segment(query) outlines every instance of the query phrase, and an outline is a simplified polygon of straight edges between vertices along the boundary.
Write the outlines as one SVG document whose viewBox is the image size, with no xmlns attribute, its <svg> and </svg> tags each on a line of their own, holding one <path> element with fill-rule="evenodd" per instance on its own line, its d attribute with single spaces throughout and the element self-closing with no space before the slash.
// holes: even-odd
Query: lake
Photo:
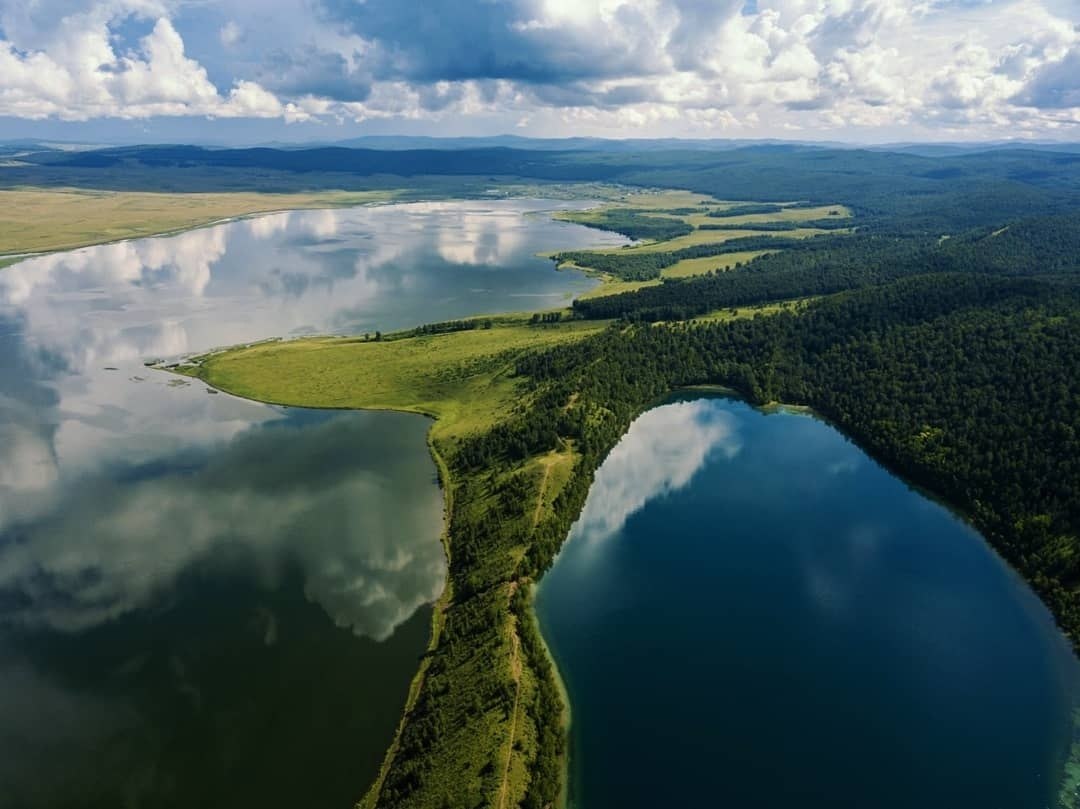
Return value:
<svg viewBox="0 0 1080 809">
<path fill-rule="evenodd" d="M 31 258 L 0 271 L 0 807 L 350 807 L 367 789 L 388 746 L 430 632 L 431 604 L 443 589 L 442 500 L 425 441 L 426 418 L 392 413 L 335 413 L 274 408 L 211 392 L 204 385 L 145 368 L 143 363 L 274 336 L 388 330 L 470 315 L 555 307 L 596 283 L 577 273 L 558 271 L 536 251 L 624 243 L 619 237 L 552 220 L 544 212 L 567 204 L 540 200 L 429 203 L 274 214 L 181 233 Z"/>
<path fill-rule="evenodd" d="M 1042 603 L 967 524 L 885 471 L 829 425 L 809 415 L 784 409 L 767 413 L 724 397 L 688 397 L 651 409 L 637 420 L 597 473 L 585 509 L 536 595 L 539 620 L 567 686 L 572 709 L 571 800 L 576 809 L 695 806 L 910 809 L 914 807 L 1056 807 L 1062 767 L 1073 733 L 1071 715 L 1078 693 L 1077 661 Z"/>
</svg>

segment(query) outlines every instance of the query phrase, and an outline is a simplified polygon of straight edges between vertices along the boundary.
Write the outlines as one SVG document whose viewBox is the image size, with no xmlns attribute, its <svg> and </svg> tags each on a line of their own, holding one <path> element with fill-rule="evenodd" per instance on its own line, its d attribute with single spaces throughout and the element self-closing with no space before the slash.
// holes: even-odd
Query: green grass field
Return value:
<svg viewBox="0 0 1080 809">
<path fill-rule="evenodd" d="M 0 254 L 43 252 L 68 249 L 116 240 L 166 233 L 198 226 L 229 218 L 286 209 L 337 207 L 393 200 L 397 193 L 393 191 L 294 193 L 286 194 L 254 193 L 169 193 L 26 189 L 0 190 Z"/>
<path fill-rule="evenodd" d="M 684 278 L 702 275 L 715 270 L 724 271 L 732 269 L 739 264 L 745 264 L 754 259 L 774 251 L 760 250 L 756 251 L 745 251 L 695 259 L 686 259 L 662 270 L 661 278 Z"/>
<path fill-rule="evenodd" d="M 638 290 L 642 288 L 659 285 L 664 278 L 687 278 L 701 275 L 714 271 L 724 271 L 732 269 L 738 264 L 744 264 L 756 258 L 774 251 L 746 251 L 696 259 L 686 259 L 661 271 L 661 279 L 642 281 L 623 281 L 608 275 L 602 275 L 602 284 L 577 297 L 584 300 Z M 561 268 L 570 268 L 575 266 L 568 263 Z M 590 272 L 585 267 L 583 271 Z"/>
<path fill-rule="evenodd" d="M 799 228 L 787 231 L 761 231 L 748 228 L 744 230 L 696 230 L 683 236 L 664 241 L 653 242 L 627 247 L 601 248 L 594 251 L 600 253 L 647 253 L 666 252 L 704 244 L 719 244 L 735 239 L 756 236 L 770 236 L 782 238 L 804 238 L 834 232 L 816 228 Z"/>
<path fill-rule="evenodd" d="M 704 224 L 750 225 L 773 222 L 804 222 L 835 218 L 849 219 L 852 215 L 850 209 L 842 205 L 827 205 L 812 207 L 787 207 L 780 212 L 764 214 L 746 214 L 738 216 L 717 218 L 702 214 L 687 216 L 686 221 L 698 227 Z M 725 207 L 735 207 L 733 204 Z"/>
<path fill-rule="evenodd" d="M 636 193 L 608 201 L 598 207 L 582 211 L 563 211 L 555 215 L 557 219 L 585 224 L 595 224 L 604 220 L 605 212 L 614 209 L 636 209 L 643 215 L 677 219 L 694 228 L 691 233 L 661 241 L 649 241 L 629 247 L 599 248 L 593 252 L 612 254 L 664 252 L 697 245 L 722 243 L 733 239 L 757 236 L 774 236 L 782 238 L 806 238 L 831 232 L 846 232 L 846 228 L 830 231 L 822 228 L 806 227 L 780 231 L 755 229 L 755 225 L 783 222 L 787 223 L 812 222 L 823 219 L 849 219 L 852 215 L 850 209 L 842 205 L 828 205 L 812 207 L 792 207 L 795 203 L 786 203 L 781 211 L 718 218 L 708 216 L 709 211 L 735 208 L 747 203 L 723 201 L 690 192 L 670 191 Z M 665 275 L 669 277 L 686 277 L 698 273 L 688 265 Z M 738 230 L 709 230 L 702 225 L 746 226 Z M 697 208 L 698 212 L 686 213 L 690 208 Z"/>
<path fill-rule="evenodd" d="M 271 403 L 327 408 L 393 409 L 427 414 L 437 417 L 436 434 L 457 436 L 490 427 L 517 402 L 515 385 L 507 376 L 517 352 L 580 339 L 605 328 L 604 322 L 575 321 L 552 325 L 530 325 L 525 318 L 504 318 L 493 328 L 410 337 L 392 335 L 381 341 L 348 338 L 316 338 L 282 342 L 271 341 L 208 355 L 197 364 L 178 369 L 237 395 Z"/>
<path fill-rule="evenodd" d="M 632 209 L 642 216 L 676 219 L 694 228 L 691 232 L 665 240 L 645 241 L 632 246 L 600 248 L 586 252 L 609 255 L 635 255 L 661 253 L 699 245 L 720 244 L 736 239 L 749 237 L 802 238 L 851 232 L 850 228 L 829 229 L 810 227 L 797 227 L 791 230 L 764 230 L 759 226 L 779 222 L 789 223 L 812 222 L 823 219 L 851 219 L 851 210 L 843 205 L 800 207 L 793 203 L 780 203 L 781 209 L 770 213 L 743 214 L 730 217 L 710 217 L 709 212 L 747 206 L 745 202 L 725 201 L 685 191 L 642 192 L 613 197 L 600 206 L 584 211 L 564 211 L 554 215 L 560 220 L 603 226 L 606 212 L 613 209 L 625 211 Z M 685 259 L 662 270 L 659 278 L 647 280 L 626 280 L 607 273 L 598 273 L 604 283 L 579 297 L 588 299 L 629 292 L 662 283 L 664 279 L 688 278 L 716 271 L 727 271 L 775 250 L 755 250 L 701 258 Z M 732 230 L 714 230 L 703 226 L 718 224 L 741 226 Z M 559 266 L 593 272 L 588 268 L 568 262 Z"/>
</svg>

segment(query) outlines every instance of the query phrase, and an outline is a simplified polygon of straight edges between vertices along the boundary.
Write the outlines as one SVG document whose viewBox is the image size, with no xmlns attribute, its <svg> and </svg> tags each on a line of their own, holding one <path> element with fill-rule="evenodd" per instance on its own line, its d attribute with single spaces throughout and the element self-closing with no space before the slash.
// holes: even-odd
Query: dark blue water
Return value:
<svg viewBox="0 0 1080 809">
<path fill-rule="evenodd" d="M 568 688 L 573 716 L 571 803 L 585 809 L 641 807 L 999 807 L 1054 807 L 1071 734 L 1077 663 L 1042 604 L 969 526 L 883 470 L 833 428 L 807 415 L 784 411 L 766 414 L 726 397 L 674 402 L 643 414 L 601 467 L 582 516 L 538 593 L 538 614 Z"/>
<path fill-rule="evenodd" d="M 115 807 L 352 806 L 373 778 L 397 723 L 430 629 L 431 603 L 442 590 L 446 565 L 438 540 L 442 503 L 426 444 L 426 419 L 406 414 L 279 410 L 217 397 L 224 413 L 261 419 L 226 438 L 145 462 L 114 457 L 108 466 L 55 486 L 51 503 L 31 496 L 5 510 L 0 544 L 0 808 L 110 809 Z"/>
</svg>

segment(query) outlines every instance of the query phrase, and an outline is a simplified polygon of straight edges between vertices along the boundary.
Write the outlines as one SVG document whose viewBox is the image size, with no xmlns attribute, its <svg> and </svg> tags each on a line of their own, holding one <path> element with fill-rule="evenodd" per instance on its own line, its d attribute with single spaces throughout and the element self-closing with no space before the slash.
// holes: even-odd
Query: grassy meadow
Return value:
<svg viewBox="0 0 1080 809">
<path fill-rule="evenodd" d="M 619 254 L 651 253 L 666 252 L 706 244 L 719 244 L 735 239 L 766 235 L 790 238 L 803 238 L 836 232 L 810 227 L 784 231 L 766 231 L 754 230 L 749 224 L 745 229 L 716 231 L 712 230 L 696 229 L 685 235 L 662 241 L 649 242 L 627 247 L 610 247 L 600 248 L 594 251 L 598 253 Z"/>
<path fill-rule="evenodd" d="M 378 341 L 359 338 L 316 338 L 286 341 L 270 341 L 205 356 L 195 365 L 182 366 L 178 370 L 203 379 L 236 395 L 271 403 L 324 408 L 392 409 L 427 414 L 436 418 L 435 436 L 455 436 L 488 428 L 516 404 L 517 391 L 508 376 L 516 352 L 584 338 L 606 327 L 606 323 L 583 321 L 530 325 L 527 317 L 504 319 L 493 328 L 415 336 L 389 335 Z"/>
<path fill-rule="evenodd" d="M 663 268 L 655 278 L 621 277 L 590 267 L 584 262 L 589 255 L 616 256 L 635 256 L 663 254 L 704 245 L 720 245 L 739 238 L 770 237 L 786 240 L 852 232 L 849 227 L 829 228 L 813 226 L 823 220 L 845 220 L 853 218 L 851 210 L 843 205 L 806 206 L 793 203 L 765 205 L 719 200 L 705 195 L 682 191 L 633 192 L 610 198 L 601 205 L 584 211 L 562 211 L 554 215 L 559 219 L 598 228 L 618 230 L 625 225 L 629 234 L 638 228 L 647 234 L 649 227 L 634 224 L 644 221 L 667 223 L 672 230 L 680 226 L 684 231 L 668 238 L 642 239 L 632 246 L 600 248 L 573 253 L 575 261 L 563 261 L 560 268 L 574 268 L 599 275 L 604 283 L 580 297 L 588 299 L 623 293 L 661 284 L 665 279 L 682 279 L 729 270 L 775 251 L 760 249 L 684 259 Z M 744 209 L 772 209 L 765 212 L 738 213 Z M 730 209 L 732 216 L 722 215 Z M 775 228 L 777 224 L 791 229 Z"/>
<path fill-rule="evenodd" d="M 669 267 L 664 268 L 661 273 L 661 278 L 684 278 L 702 275 L 712 271 L 726 271 L 734 268 L 738 265 L 747 263 L 761 256 L 775 251 L 757 250 L 759 251 L 745 251 L 725 254 L 718 256 L 689 259 L 685 259 Z"/>
<path fill-rule="evenodd" d="M 236 192 L 218 193 L 168 193 L 66 189 L 28 189 L 0 190 L 0 254 L 47 252 L 124 239 L 154 235 L 200 226 L 224 219 L 286 209 L 335 207 L 393 200 L 394 191 L 292 193 L 284 194 Z"/>
</svg>

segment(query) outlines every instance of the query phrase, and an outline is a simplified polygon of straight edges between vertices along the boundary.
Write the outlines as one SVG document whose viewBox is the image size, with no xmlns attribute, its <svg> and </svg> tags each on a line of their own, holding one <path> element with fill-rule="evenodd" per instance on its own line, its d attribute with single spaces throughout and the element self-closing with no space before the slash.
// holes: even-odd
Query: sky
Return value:
<svg viewBox="0 0 1080 809">
<path fill-rule="evenodd" d="M 999 140 L 1003 139 L 1080 140 L 1080 0 L 413 0 L 0 0 L 0 139 L 37 138 L 100 142 L 164 141 L 215 142 L 332 141 L 369 134 L 454 136 L 772 138 L 863 142 Z"/>
</svg>

